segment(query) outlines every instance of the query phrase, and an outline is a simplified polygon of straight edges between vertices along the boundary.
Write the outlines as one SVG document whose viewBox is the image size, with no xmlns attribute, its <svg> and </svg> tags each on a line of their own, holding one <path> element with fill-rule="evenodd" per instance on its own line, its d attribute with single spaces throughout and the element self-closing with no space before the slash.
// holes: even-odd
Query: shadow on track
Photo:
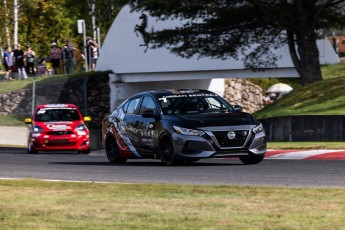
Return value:
<svg viewBox="0 0 345 230">
<path fill-rule="evenodd" d="M 27 154 L 27 149 L 24 147 L 0 147 L 0 154 Z"/>
<path fill-rule="evenodd" d="M 244 165 L 240 162 L 236 161 L 229 161 L 225 163 L 223 162 L 202 162 L 186 163 L 182 163 L 172 166 L 164 166 L 159 160 L 155 161 L 134 160 L 123 164 L 114 164 L 107 162 L 51 162 L 48 164 L 65 165 L 83 165 L 88 166 L 93 165 L 113 167 L 162 167 L 166 168 L 189 167 L 197 167 L 216 166 L 242 166 Z"/>
</svg>

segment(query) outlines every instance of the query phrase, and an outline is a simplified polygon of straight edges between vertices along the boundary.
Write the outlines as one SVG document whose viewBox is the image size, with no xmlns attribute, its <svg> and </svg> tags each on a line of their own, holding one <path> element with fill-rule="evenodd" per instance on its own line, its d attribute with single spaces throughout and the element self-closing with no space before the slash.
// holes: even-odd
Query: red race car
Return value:
<svg viewBox="0 0 345 230">
<path fill-rule="evenodd" d="M 32 118 L 26 118 L 25 123 L 31 125 L 29 129 L 30 131 L 28 141 L 28 148 L 27 146 L 28 153 L 36 153 L 40 151 L 62 151 L 66 150 L 69 151 L 74 150 L 86 154 L 90 152 L 89 141 L 89 131 L 85 124 L 86 121 L 91 121 L 90 117 L 83 117 L 76 105 L 70 104 L 46 104 L 37 106 Z"/>
</svg>

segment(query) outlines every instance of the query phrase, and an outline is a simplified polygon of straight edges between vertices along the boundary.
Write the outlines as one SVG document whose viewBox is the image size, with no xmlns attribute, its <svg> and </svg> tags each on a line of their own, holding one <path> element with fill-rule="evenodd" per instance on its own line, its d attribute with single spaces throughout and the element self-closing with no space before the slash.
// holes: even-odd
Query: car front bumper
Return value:
<svg viewBox="0 0 345 230">
<path fill-rule="evenodd" d="M 79 135 L 75 134 L 60 136 L 49 135 L 37 134 L 32 134 L 29 138 L 28 144 L 31 149 L 35 151 L 64 151 L 73 150 L 80 151 L 87 150 L 89 147 L 89 135 L 87 134 Z"/>
<path fill-rule="evenodd" d="M 251 132 L 241 141 L 234 141 L 234 145 L 231 146 L 232 142 L 225 144 L 221 144 L 219 138 L 215 136 L 212 132 L 204 132 L 207 134 L 203 136 L 192 136 L 175 133 L 172 136 L 173 138 L 175 154 L 180 157 L 189 158 L 206 158 L 229 157 L 234 157 L 250 155 L 264 155 L 266 152 L 266 137 L 264 132 L 262 132 L 255 134 Z"/>
</svg>

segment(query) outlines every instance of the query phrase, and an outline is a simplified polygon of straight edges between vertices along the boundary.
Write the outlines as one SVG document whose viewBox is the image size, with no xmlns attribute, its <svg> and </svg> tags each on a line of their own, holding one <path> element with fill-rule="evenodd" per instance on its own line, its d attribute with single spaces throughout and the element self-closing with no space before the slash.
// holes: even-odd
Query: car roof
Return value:
<svg viewBox="0 0 345 230">
<path fill-rule="evenodd" d="M 36 111 L 37 109 L 52 108 L 71 108 L 78 109 L 76 105 L 72 104 L 42 104 L 44 105 L 40 105 L 36 107 Z"/>
<path fill-rule="evenodd" d="M 146 94 L 146 95 L 149 94 L 156 97 L 171 95 L 177 95 L 188 94 L 186 95 L 202 93 L 212 94 L 216 95 L 215 93 L 207 90 L 201 89 L 161 89 L 163 90 L 149 91 L 148 91 L 136 94 L 135 96 L 138 96 Z"/>
</svg>

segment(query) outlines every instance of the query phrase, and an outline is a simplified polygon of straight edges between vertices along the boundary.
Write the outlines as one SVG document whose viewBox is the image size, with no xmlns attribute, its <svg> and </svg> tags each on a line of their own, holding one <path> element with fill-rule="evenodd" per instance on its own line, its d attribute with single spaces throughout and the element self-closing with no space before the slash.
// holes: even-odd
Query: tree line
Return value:
<svg viewBox="0 0 345 230">
<path fill-rule="evenodd" d="M 87 36 L 94 37 L 93 28 L 99 28 L 100 34 L 100 40 L 103 40 L 115 17 L 126 1 L 120 0 L 0 0 L 0 8 L 1 6 L 0 19 L 3 25 L 0 31 L 0 42 L 2 50 L 6 46 L 14 47 L 15 43 L 19 43 L 24 45 L 30 45 L 35 51 L 37 56 L 43 58 L 47 56 L 52 42 L 55 42 L 62 46 L 69 40 L 76 46 L 82 44 L 83 39 L 82 34 L 78 34 L 77 20 L 81 19 L 85 20 Z"/>
<path fill-rule="evenodd" d="M 167 30 L 153 31 L 149 34 L 151 47 L 169 47 L 172 52 L 186 58 L 196 55 L 220 58 L 238 58 L 240 53 L 245 54 L 244 64 L 246 68 L 261 70 L 268 68 L 274 68 L 278 57 L 271 51 L 287 44 L 289 48 L 291 58 L 301 78 L 301 84 L 309 84 L 323 79 L 320 69 L 319 54 L 316 41 L 328 35 L 331 31 L 345 29 L 345 0 L 201 0 L 0 0 L 2 10 L 0 16 L 3 26 L 0 31 L 1 47 L 16 40 L 16 30 L 18 35 L 18 42 L 31 45 L 40 56 L 46 55 L 52 41 L 63 45 L 68 38 L 76 45 L 80 44 L 83 36 L 77 32 L 77 19 L 85 19 L 88 36 L 93 36 L 95 27 L 100 28 L 102 41 L 118 12 L 124 4 L 129 3 L 133 10 L 144 11 L 164 21 L 170 18 L 181 19 L 187 22 L 180 27 Z M 252 51 L 248 50 L 254 43 L 256 48 Z"/>
<path fill-rule="evenodd" d="M 183 57 L 200 56 L 205 56 L 219 58 L 238 58 L 240 53 L 245 55 L 245 67 L 257 70 L 263 70 L 269 68 L 275 68 L 278 57 L 272 51 L 284 45 L 288 45 L 292 61 L 301 78 L 301 83 L 305 85 L 322 80 L 317 40 L 325 37 L 333 30 L 343 30 L 345 26 L 345 0 L 196 0 L 131 0 L 131 8 L 139 11 L 143 10 L 151 15 L 163 20 L 174 18 L 186 22 L 178 28 L 155 31 L 150 34 L 150 43 L 157 47 L 169 47 L 171 51 Z"/>
</svg>

